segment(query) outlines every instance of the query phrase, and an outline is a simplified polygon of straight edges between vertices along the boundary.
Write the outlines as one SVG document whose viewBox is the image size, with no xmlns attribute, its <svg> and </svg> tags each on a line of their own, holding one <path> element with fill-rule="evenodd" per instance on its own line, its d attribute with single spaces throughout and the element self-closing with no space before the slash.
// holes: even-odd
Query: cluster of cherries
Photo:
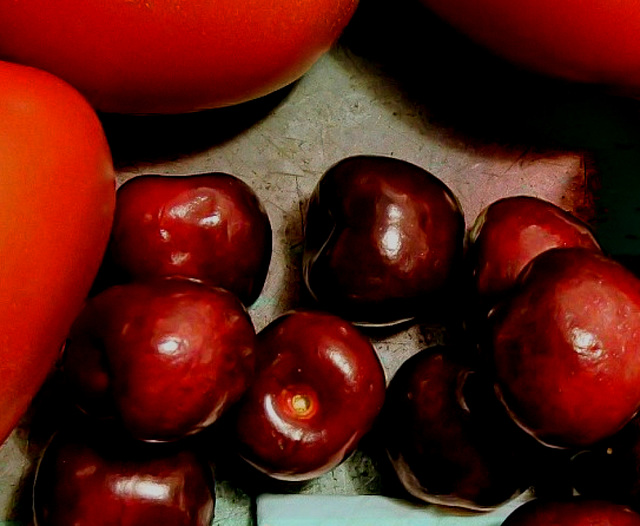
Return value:
<svg viewBox="0 0 640 526">
<path fill-rule="evenodd" d="M 269 218 L 253 190 L 237 177 L 220 173 L 179 176 L 140 175 L 118 188 L 115 220 L 100 279 L 69 334 L 61 369 L 70 398 L 86 414 L 77 426 L 56 434 L 39 462 L 34 492 L 35 522 L 40 526 L 121 524 L 211 525 L 215 505 L 213 472 L 188 440 L 206 430 L 228 433 L 240 459 L 272 479 L 305 481 L 332 470 L 355 450 L 363 436 L 375 429 L 406 494 L 430 503 L 482 511 L 496 508 L 541 481 L 547 468 L 560 462 L 571 466 L 564 498 L 579 490 L 580 498 L 527 503 L 506 520 L 510 526 L 536 524 L 548 517 L 608 516 L 618 526 L 640 524 L 633 506 L 639 506 L 640 426 L 633 417 L 640 407 L 640 279 L 602 252 L 590 229 L 580 220 L 543 199 L 521 196 L 501 199 L 484 209 L 468 234 L 459 201 L 442 181 L 416 165 L 389 157 L 357 156 L 341 160 L 322 176 L 309 200 L 305 225 L 303 277 L 312 304 L 280 315 L 257 334 L 247 309 L 260 296 L 271 262 L 272 232 Z M 389 382 L 367 331 L 375 327 L 399 328 L 433 319 L 463 319 L 463 334 L 452 343 L 423 349 L 406 360 Z"/>
</svg>

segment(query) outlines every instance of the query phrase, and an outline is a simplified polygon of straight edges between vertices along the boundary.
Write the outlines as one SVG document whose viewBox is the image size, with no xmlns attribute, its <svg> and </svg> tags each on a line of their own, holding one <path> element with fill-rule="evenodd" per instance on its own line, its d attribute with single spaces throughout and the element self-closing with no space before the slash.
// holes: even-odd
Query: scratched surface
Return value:
<svg viewBox="0 0 640 526">
<path fill-rule="evenodd" d="M 249 310 L 258 331 L 280 313 L 300 304 L 300 262 L 305 202 L 322 173 L 341 158 L 356 154 L 388 155 L 417 163 L 445 181 L 459 198 L 469 226 L 482 208 L 501 196 L 524 194 L 535 195 L 556 203 L 595 224 L 600 204 L 601 176 L 597 161 L 601 158 L 614 159 L 618 148 L 625 149 L 626 134 L 613 144 L 606 139 L 607 130 L 616 129 L 618 102 L 588 91 L 528 78 L 476 50 L 434 21 L 411 12 L 401 25 L 398 16 L 376 10 L 376 1 L 360 11 L 340 44 L 323 58 L 295 85 L 266 99 L 235 108 L 174 117 L 131 117 L 103 116 L 118 170 L 119 182 L 144 173 L 179 174 L 215 171 L 230 172 L 252 185 L 269 213 L 274 232 L 274 253 L 263 294 Z M 375 445 L 366 442 L 346 463 L 319 479 L 303 485 L 243 484 L 237 466 L 220 462 L 216 524 L 250 526 L 254 520 L 254 498 L 262 492 L 327 495 L 394 494 L 398 488 L 389 479 L 388 467 L 373 452 Z M 30 490 L 35 462 L 58 418 L 54 380 L 16 431 L 0 449 L 0 525 L 27 525 L 30 520 Z M 424 346 L 446 339 L 443 328 L 419 324 L 393 334 L 378 334 L 373 339 L 390 379 L 403 360 Z M 421 24 L 429 28 L 426 33 L 414 31 Z"/>
</svg>

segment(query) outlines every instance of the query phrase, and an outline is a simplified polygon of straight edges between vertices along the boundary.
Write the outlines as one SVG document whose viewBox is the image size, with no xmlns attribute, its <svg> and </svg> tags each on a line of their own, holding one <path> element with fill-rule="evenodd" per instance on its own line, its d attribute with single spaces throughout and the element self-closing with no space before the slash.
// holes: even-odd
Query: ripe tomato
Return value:
<svg viewBox="0 0 640 526">
<path fill-rule="evenodd" d="M 76 90 L 52 75 L 29 67 L 0 62 L 0 444 L 4 441 L 25 411 L 51 369 L 72 323 L 79 311 L 100 264 L 108 239 L 115 203 L 115 178 L 109 149 L 100 123 L 93 110 Z"/>
<path fill-rule="evenodd" d="M 430 8 L 463 32 L 505 58 L 541 73 L 574 81 L 605 85 L 621 92 L 640 95 L 640 4 L 635 0 L 503 0 L 421 0 Z"/>
<path fill-rule="evenodd" d="M 358 0 L 64 0 L 23 0 L 0 2 L 0 58 L 21 62 L 50 71 L 73 84 L 100 110 L 125 113 L 175 113 L 235 104 L 267 94 L 290 83 L 301 76 L 335 41 L 355 10 Z"/>
</svg>

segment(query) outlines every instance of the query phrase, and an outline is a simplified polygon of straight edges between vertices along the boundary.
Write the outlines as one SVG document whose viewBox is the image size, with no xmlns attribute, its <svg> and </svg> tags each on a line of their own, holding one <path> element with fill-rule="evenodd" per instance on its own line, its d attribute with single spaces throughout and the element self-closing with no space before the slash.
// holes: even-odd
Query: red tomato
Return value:
<svg viewBox="0 0 640 526">
<path fill-rule="evenodd" d="M 358 0 L 67 0 L 63 2 L 47 0 L 0 1 L 0 58 L 21 62 L 48 70 L 73 84 L 101 111 L 129 113 L 175 113 L 235 104 L 267 94 L 290 83 L 301 76 L 335 41 L 355 10 Z"/>
<path fill-rule="evenodd" d="M 421 0 L 431 9 L 469 36 L 505 58 L 526 67 L 545 74 L 570 80 L 605 85 L 627 93 L 640 95 L 640 4 L 635 0 L 516 0 Z"/>
<path fill-rule="evenodd" d="M 4 441 L 25 411 L 55 362 L 71 324 L 80 310 L 100 264 L 108 239 L 115 203 L 115 180 L 110 152 L 99 121 L 93 110 L 77 91 L 56 77 L 33 68 L 0 62 L 0 444 Z"/>
</svg>

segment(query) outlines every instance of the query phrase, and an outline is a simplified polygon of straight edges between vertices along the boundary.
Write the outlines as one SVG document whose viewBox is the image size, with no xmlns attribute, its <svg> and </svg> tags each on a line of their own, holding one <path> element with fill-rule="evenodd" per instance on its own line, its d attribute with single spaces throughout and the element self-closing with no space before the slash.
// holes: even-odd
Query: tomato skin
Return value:
<svg viewBox="0 0 640 526">
<path fill-rule="evenodd" d="M 510 61 L 538 72 L 567 80 L 602 85 L 620 93 L 640 95 L 640 4 L 634 0 L 521 0 L 516 2 L 509 0 L 421 0 L 426 6 L 473 39 Z"/>
<path fill-rule="evenodd" d="M 0 444 L 4 441 L 23 414 L 55 363 L 70 326 L 81 307 L 99 267 L 108 239 L 115 203 L 115 179 L 111 156 L 100 122 L 92 108 L 78 92 L 56 77 L 29 67 L 0 61 Z"/>
<path fill-rule="evenodd" d="M 125 113 L 179 113 L 235 104 L 267 94 L 296 80 L 333 44 L 355 11 L 357 0 L 114 0 L 107 2 L 100 0 L 20 0 L 0 3 L 0 57 L 49 70 L 74 85 L 101 111 Z"/>
</svg>

